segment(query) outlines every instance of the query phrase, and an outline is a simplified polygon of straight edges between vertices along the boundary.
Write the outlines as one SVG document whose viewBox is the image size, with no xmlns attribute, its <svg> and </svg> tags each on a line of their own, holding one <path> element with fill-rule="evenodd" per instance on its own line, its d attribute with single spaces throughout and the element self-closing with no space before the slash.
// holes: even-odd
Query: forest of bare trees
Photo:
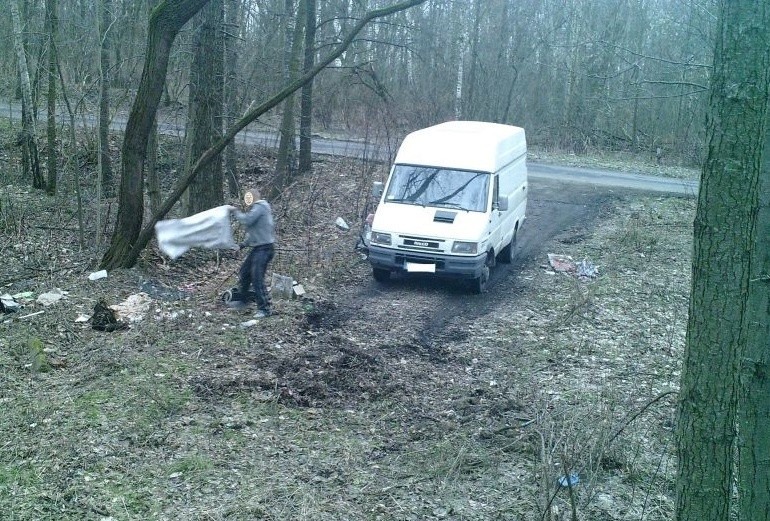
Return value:
<svg viewBox="0 0 770 521">
<path fill-rule="evenodd" d="M 693 0 L 514 2 L 503 0 L 432 0 L 368 26 L 342 56 L 313 83 L 314 126 L 369 134 L 385 126 L 406 130 L 457 117 L 504 122 L 525 126 L 533 144 L 579 152 L 591 147 L 640 150 L 696 162 L 703 153 L 705 95 L 709 79 L 715 17 L 713 0 Z M 130 102 L 137 87 L 144 60 L 150 6 L 157 2 L 129 0 L 77 1 L 58 4 L 58 35 L 49 40 L 45 11 L 48 1 L 21 0 L 21 31 L 31 81 L 33 112 L 41 110 L 48 92 L 50 44 L 53 40 L 64 89 L 77 110 L 99 111 L 100 65 L 108 64 L 111 110 Z M 291 56 L 292 28 L 305 24 L 304 0 L 244 0 L 227 2 L 227 20 L 220 16 L 221 32 L 236 48 L 237 66 L 226 76 L 234 113 L 241 114 L 252 103 L 261 103 L 285 83 L 292 58 L 298 71 L 303 59 Z M 313 52 L 317 58 L 338 41 L 363 12 L 390 3 L 382 1 L 327 0 L 312 2 L 315 18 Z M 186 107 L 190 93 L 196 29 L 203 21 L 200 17 L 184 26 L 173 46 L 162 103 L 165 107 Z M 22 99 L 9 15 L 0 17 L 4 51 L 0 54 L 0 96 Z M 110 13 L 100 18 L 100 4 Z M 102 43 L 109 57 L 100 59 Z"/>
</svg>

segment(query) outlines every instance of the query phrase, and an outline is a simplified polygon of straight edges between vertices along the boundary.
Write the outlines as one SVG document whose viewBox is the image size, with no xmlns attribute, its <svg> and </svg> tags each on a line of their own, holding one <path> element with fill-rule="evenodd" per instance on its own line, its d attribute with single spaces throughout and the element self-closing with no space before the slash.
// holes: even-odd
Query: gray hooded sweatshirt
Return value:
<svg viewBox="0 0 770 521">
<path fill-rule="evenodd" d="M 236 220 L 245 226 L 246 232 L 246 237 L 242 246 L 251 247 L 275 243 L 274 223 L 271 208 L 269 204 L 265 199 L 255 201 L 245 213 L 236 209 L 233 213 Z"/>
</svg>

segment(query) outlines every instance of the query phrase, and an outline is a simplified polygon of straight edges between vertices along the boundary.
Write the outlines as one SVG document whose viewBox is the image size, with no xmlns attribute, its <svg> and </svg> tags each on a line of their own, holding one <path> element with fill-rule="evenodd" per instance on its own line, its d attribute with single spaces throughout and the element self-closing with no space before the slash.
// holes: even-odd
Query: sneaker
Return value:
<svg viewBox="0 0 770 521">
<path fill-rule="evenodd" d="M 263 318 L 267 317 L 271 315 L 271 312 L 269 311 L 259 309 L 255 314 L 255 318 Z"/>
<path fill-rule="evenodd" d="M 244 302 L 240 300 L 231 300 L 226 302 L 226 306 L 231 309 L 236 310 L 242 310 L 246 308 L 247 304 Z"/>
</svg>

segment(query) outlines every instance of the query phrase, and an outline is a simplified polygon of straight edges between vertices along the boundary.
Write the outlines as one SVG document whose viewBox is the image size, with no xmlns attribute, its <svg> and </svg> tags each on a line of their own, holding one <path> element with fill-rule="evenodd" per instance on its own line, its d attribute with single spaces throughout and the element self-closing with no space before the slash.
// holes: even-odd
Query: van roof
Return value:
<svg viewBox="0 0 770 521">
<path fill-rule="evenodd" d="M 450 121 L 410 133 L 405 138 L 395 158 L 395 164 L 425 165 L 463 170 L 495 172 L 526 152 L 525 130 L 519 127 L 494 123 L 471 121 Z"/>
</svg>

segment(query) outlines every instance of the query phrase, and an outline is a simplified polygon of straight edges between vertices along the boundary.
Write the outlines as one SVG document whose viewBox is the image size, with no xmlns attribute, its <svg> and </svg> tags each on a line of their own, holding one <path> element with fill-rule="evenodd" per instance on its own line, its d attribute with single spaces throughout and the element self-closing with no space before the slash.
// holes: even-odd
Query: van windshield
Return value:
<svg viewBox="0 0 770 521">
<path fill-rule="evenodd" d="M 394 202 L 426 206 L 455 208 L 470 211 L 484 212 L 486 208 L 490 174 L 481 172 L 464 171 L 433 167 L 406 165 L 395 165 L 385 197 L 385 202 Z"/>
</svg>

